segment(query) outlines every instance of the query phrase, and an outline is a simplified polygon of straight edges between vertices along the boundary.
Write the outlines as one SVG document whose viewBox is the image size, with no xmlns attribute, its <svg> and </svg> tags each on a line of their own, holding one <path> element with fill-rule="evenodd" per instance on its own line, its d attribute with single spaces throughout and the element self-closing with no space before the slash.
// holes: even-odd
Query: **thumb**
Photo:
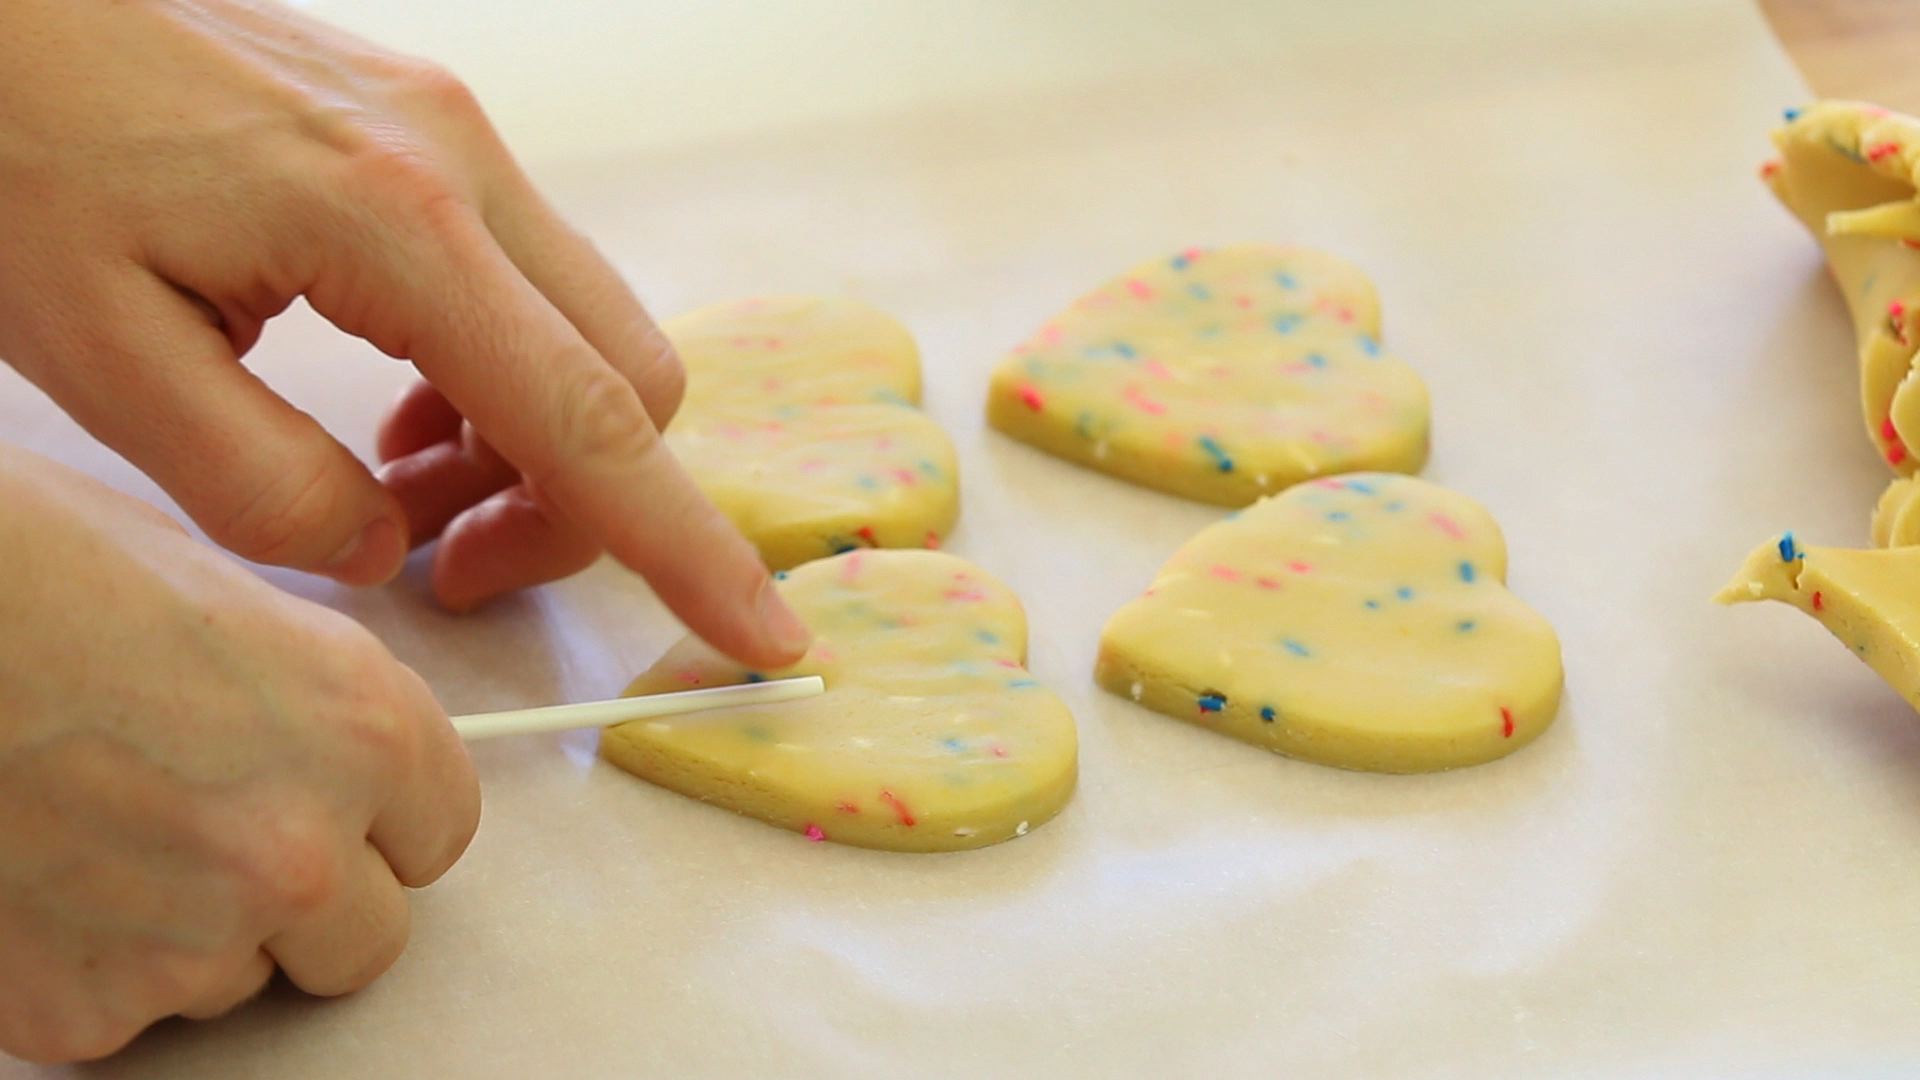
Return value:
<svg viewBox="0 0 1920 1080">
<path fill-rule="evenodd" d="M 408 548 L 404 514 L 396 501 L 354 456 L 311 417 L 285 401 L 239 363 L 228 340 L 195 304 L 145 270 L 131 269 L 117 278 L 69 293 L 76 302 L 55 333 L 57 359 L 28 367 L 36 382 L 83 427 L 154 479 L 213 540 L 247 559 L 322 573 L 349 584 L 376 584 L 397 574 Z"/>
</svg>

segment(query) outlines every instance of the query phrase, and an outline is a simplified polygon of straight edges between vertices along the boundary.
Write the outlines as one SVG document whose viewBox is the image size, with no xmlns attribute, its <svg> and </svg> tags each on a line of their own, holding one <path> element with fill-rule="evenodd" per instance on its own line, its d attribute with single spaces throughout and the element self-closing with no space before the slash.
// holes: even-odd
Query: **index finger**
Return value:
<svg viewBox="0 0 1920 1080">
<path fill-rule="evenodd" d="M 412 361 L 503 457 L 514 463 L 540 498 L 599 541 L 617 560 L 641 574 L 690 629 L 723 653 L 754 666 L 778 667 L 798 659 L 811 640 L 806 628 L 779 597 L 757 552 L 705 497 L 669 452 L 633 385 L 602 358 L 568 320 L 517 270 L 475 215 L 442 212 L 431 230 L 401 227 L 395 244 L 385 250 L 360 248 L 358 286 L 375 296 L 333 297 L 318 289 L 321 312 L 379 312 L 379 325 L 341 325 Z"/>
</svg>

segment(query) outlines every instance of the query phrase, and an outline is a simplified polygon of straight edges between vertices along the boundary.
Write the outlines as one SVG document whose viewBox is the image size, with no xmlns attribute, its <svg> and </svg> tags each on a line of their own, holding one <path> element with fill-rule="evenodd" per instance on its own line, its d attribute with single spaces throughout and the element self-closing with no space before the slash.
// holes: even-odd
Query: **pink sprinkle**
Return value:
<svg viewBox="0 0 1920 1080">
<path fill-rule="evenodd" d="M 812 404 L 818 407 L 835 407 L 841 404 L 840 399 L 833 396 L 827 396 L 815 400 Z"/>
<path fill-rule="evenodd" d="M 915 486 L 918 482 L 918 476 L 913 470 L 902 467 L 891 470 L 891 475 L 903 486 Z"/>
<path fill-rule="evenodd" d="M 1889 442 L 1898 440 L 1899 436 L 1890 415 L 1884 417 L 1880 429 L 1882 439 Z"/>
<path fill-rule="evenodd" d="M 1023 383 L 1017 388 L 1016 393 L 1019 398 L 1031 411 L 1040 412 L 1044 408 L 1045 402 L 1043 395 L 1032 383 Z"/>
<path fill-rule="evenodd" d="M 1062 339 L 1062 331 L 1058 325 L 1049 323 L 1043 326 L 1039 332 L 1040 339 L 1047 344 L 1056 344 Z"/>
<path fill-rule="evenodd" d="M 1181 253 L 1181 257 L 1189 263 L 1196 261 L 1202 257 L 1205 253 L 1204 249 L 1195 247 L 1186 249 Z"/>
<path fill-rule="evenodd" d="M 1145 395 L 1137 385 L 1129 384 L 1124 389 L 1122 395 L 1127 402 L 1147 414 L 1157 416 L 1166 414 L 1167 408 L 1164 404 Z"/>
<path fill-rule="evenodd" d="M 1466 534 L 1460 525 L 1448 516 L 1443 513 L 1436 511 L 1428 515 L 1428 521 L 1439 530 L 1451 538 L 1456 540 L 1465 539 Z"/>
<path fill-rule="evenodd" d="M 965 590 L 955 589 L 946 591 L 944 596 L 948 601 L 957 602 L 983 602 L 986 598 L 985 594 L 977 590 Z"/>
<path fill-rule="evenodd" d="M 1144 370 L 1154 378 L 1162 380 L 1169 380 L 1173 378 L 1172 373 L 1159 360 L 1147 359 L 1142 365 Z"/>
<path fill-rule="evenodd" d="M 1242 309 L 1251 309 L 1253 301 L 1250 296 L 1243 294 L 1234 297 L 1233 302 L 1236 306 Z"/>
<path fill-rule="evenodd" d="M 1345 486 L 1343 481 L 1337 479 L 1327 478 L 1322 478 L 1313 481 L 1313 486 L 1325 489 L 1338 490 L 1345 490 Z"/>
<path fill-rule="evenodd" d="M 1000 758 L 1004 758 L 1008 757 L 1010 753 L 1004 745 L 995 744 L 990 747 L 990 753 L 995 757 Z"/>
<path fill-rule="evenodd" d="M 1261 589 L 1270 590 L 1277 590 L 1282 587 L 1281 583 L 1278 579 L 1262 576 L 1256 579 L 1256 583 Z"/>
<path fill-rule="evenodd" d="M 1333 441 L 1333 436 L 1321 429 L 1316 429 L 1309 432 L 1309 438 L 1316 443 L 1325 444 Z"/>
<path fill-rule="evenodd" d="M 784 348 L 784 342 L 781 338 L 770 337 L 765 339 L 763 343 L 766 348 L 770 350 L 778 350 Z"/>
<path fill-rule="evenodd" d="M 811 655 L 820 662 L 829 663 L 837 660 L 837 652 L 830 647 L 818 644 L 812 651 Z"/>
<path fill-rule="evenodd" d="M 1142 301 L 1151 300 L 1155 294 L 1152 288 L 1145 282 L 1139 279 L 1129 279 L 1126 283 L 1126 287 L 1132 296 Z"/>
<path fill-rule="evenodd" d="M 678 680 L 689 685 L 697 685 L 702 682 L 702 678 L 695 670 L 689 669 L 676 673 Z"/>
<path fill-rule="evenodd" d="M 801 472 L 811 474 L 826 468 L 827 463 L 820 459 L 815 458 L 804 460 L 798 464 Z"/>
<path fill-rule="evenodd" d="M 1343 323 L 1351 323 L 1354 319 L 1354 312 L 1349 308 L 1337 304 L 1328 297 L 1317 297 L 1313 306 L 1317 311 L 1334 316 L 1337 320 Z"/>
<path fill-rule="evenodd" d="M 1313 572 L 1313 568 L 1311 564 L 1300 561 L 1292 561 L 1287 564 L 1287 568 L 1292 572 L 1298 574 L 1309 574 Z"/>
<path fill-rule="evenodd" d="M 850 800 L 842 800 L 837 803 L 835 808 L 839 812 L 849 814 L 856 814 L 860 813 L 860 808 L 857 803 Z"/>
<path fill-rule="evenodd" d="M 1868 148 L 1865 153 L 1866 158 L 1871 162 L 1877 162 L 1898 153 L 1900 149 L 1898 144 L 1890 141 L 1876 144 Z"/>
<path fill-rule="evenodd" d="M 939 550 L 941 546 L 941 539 L 936 532 L 930 530 L 927 532 L 924 543 L 925 548 L 932 550 Z"/>
<path fill-rule="evenodd" d="M 1766 160 L 1760 167 L 1759 173 L 1762 178 L 1771 178 L 1779 173 L 1782 168 L 1782 163 L 1777 160 Z"/>
<path fill-rule="evenodd" d="M 843 563 L 840 579 L 843 584 L 851 584 L 856 580 L 861 570 L 865 556 L 863 552 L 857 550 L 847 555 Z"/>
<path fill-rule="evenodd" d="M 816 842 L 821 842 L 825 840 L 826 836 L 823 830 L 816 824 L 812 823 L 808 823 L 804 830 L 804 834 L 809 841 Z"/>
<path fill-rule="evenodd" d="M 1220 580 L 1228 582 L 1238 582 L 1242 576 L 1239 571 L 1225 565 L 1215 564 L 1209 568 L 1210 575 Z"/>
<path fill-rule="evenodd" d="M 1017 669 L 1020 665 L 1015 661 L 1004 658 L 995 658 L 994 663 L 998 666 L 1009 669 Z"/>
</svg>

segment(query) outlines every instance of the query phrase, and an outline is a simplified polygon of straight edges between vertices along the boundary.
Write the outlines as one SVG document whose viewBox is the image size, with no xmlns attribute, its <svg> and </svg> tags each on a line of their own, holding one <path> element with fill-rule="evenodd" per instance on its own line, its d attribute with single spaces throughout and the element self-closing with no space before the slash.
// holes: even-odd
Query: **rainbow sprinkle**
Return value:
<svg viewBox="0 0 1920 1080">
<path fill-rule="evenodd" d="M 1225 696 L 1216 692 L 1207 692 L 1198 696 L 1198 706 L 1201 712 L 1216 713 L 1222 711 L 1226 703 Z"/>
<path fill-rule="evenodd" d="M 1458 572 L 1461 582 L 1469 584 L 1474 583 L 1477 577 L 1477 571 L 1473 563 L 1469 561 L 1461 561 L 1458 567 Z"/>
<path fill-rule="evenodd" d="M 1782 562 L 1792 562 L 1798 560 L 1800 556 L 1793 533 L 1789 531 L 1782 534 L 1777 544 L 1777 549 Z"/>
<path fill-rule="evenodd" d="M 1197 442 L 1201 450 L 1213 460 L 1220 472 L 1232 472 L 1235 466 L 1232 459 L 1213 437 L 1204 435 L 1198 438 Z"/>
<path fill-rule="evenodd" d="M 1277 712 L 1271 705 L 1261 707 L 1259 714 L 1260 718 L 1263 722 L 1272 723 L 1276 721 L 1277 717 Z"/>
</svg>

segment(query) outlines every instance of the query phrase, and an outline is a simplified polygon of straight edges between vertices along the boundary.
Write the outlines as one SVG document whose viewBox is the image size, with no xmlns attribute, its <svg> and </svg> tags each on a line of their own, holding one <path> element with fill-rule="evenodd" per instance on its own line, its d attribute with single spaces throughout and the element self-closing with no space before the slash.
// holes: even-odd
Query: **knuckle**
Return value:
<svg viewBox="0 0 1920 1080">
<path fill-rule="evenodd" d="M 328 831 L 301 814 L 284 813 L 264 816 L 253 831 L 253 838 L 237 869 L 253 907 L 281 918 L 306 916 L 326 908 L 338 894 L 341 887 L 340 867 Z"/>
<path fill-rule="evenodd" d="M 590 363 L 569 365 L 585 372 L 572 380 L 562 396 L 553 420 L 552 444 L 557 448 L 554 460 L 547 463 L 546 475 L 532 477 L 537 485 L 544 486 L 557 474 L 581 466 L 596 466 L 606 462 L 634 461 L 652 451 L 660 439 L 657 430 L 648 422 L 635 388 L 594 356 Z"/>
<path fill-rule="evenodd" d="M 281 565 L 297 560 L 316 538 L 323 536 L 340 497 L 334 465 L 322 455 L 311 455 L 287 468 L 263 472 L 257 480 L 257 489 L 208 529 L 218 542 L 245 558 Z"/>
<path fill-rule="evenodd" d="M 390 78 L 405 94 L 430 103 L 441 110 L 465 117 L 478 117 L 482 111 L 477 97 L 468 84 L 446 67 L 428 60 L 407 57 L 396 59 L 390 66 Z"/>
</svg>

